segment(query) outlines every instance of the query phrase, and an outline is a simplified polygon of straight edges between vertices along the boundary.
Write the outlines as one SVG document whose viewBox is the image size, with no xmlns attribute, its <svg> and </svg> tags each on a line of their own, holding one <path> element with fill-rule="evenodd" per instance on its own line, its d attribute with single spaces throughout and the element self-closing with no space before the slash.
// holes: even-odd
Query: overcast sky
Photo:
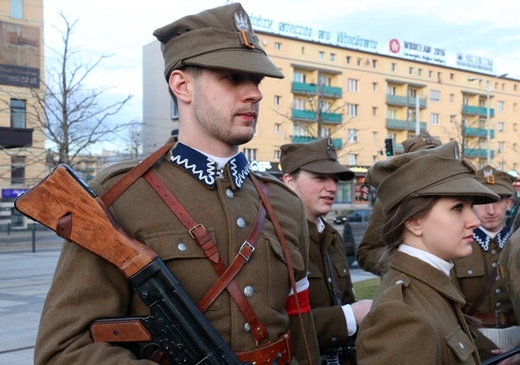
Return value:
<svg viewBox="0 0 520 365">
<path fill-rule="evenodd" d="M 494 75 L 508 73 L 509 77 L 520 78 L 520 1 L 514 0 L 445 0 L 429 1 L 407 0 L 370 0 L 353 2 L 337 0 L 242 0 L 242 4 L 248 13 L 280 21 L 332 31 L 341 31 L 379 41 L 377 52 L 385 53 L 388 39 L 394 38 L 442 48 L 449 52 L 461 52 L 494 60 Z M 133 2 L 126 0 L 44 0 L 44 17 L 45 41 L 48 45 L 60 47 L 60 36 L 55 27 L 63 29 L 59 13 L 63 13 L 71 21 L 78 20 L 72 40 L 74 46 L 81 54 L 83 62 L 93 61 L 102 55 L 109 55 L 89 78 L 90 86 L 110 86 L 110 96 L 119 100 L 130 94 L 135 95 L 119 116 L 127 120 L 142 120 L 142 47 L 155 40 L 151 33 L 157 28 L 167 24 L 185 15 L 196 13 L 205 9 L 226 4 L 225 0 L 152 0 Z"/>
</svg>

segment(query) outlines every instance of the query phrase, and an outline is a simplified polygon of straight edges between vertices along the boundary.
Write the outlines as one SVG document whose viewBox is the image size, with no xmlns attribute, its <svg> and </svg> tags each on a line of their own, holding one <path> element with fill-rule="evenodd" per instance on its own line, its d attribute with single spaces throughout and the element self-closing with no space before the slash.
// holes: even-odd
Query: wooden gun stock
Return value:
<svg viewBox="0 0 520 365">
<path fill-rule="evenodd" d="M 68 166 L 63 164 L 57 166 L 47 177 L 27 192 L 15 199 L 15 208 L 20 212 L 54 231 L 60 236 L 77 244 L 115 265 L 122 271 L 126 278 L 129 278 L 155 259 L 157 255 L 145 245 L 127 235 L 113 219 L 104 204 L 87 185 L 82 182 Z M 98 239 L 103 236 L 102 242 Z M 107 246 L 106 242 L 111 242 Z"/>
</svg>

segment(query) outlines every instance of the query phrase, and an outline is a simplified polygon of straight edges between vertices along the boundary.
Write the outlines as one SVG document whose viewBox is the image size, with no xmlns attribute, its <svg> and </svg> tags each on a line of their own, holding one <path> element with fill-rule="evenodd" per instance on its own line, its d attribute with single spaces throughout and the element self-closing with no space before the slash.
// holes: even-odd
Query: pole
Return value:
<svg viewBox="0 0 520 365">
<path fill-rule="evenodd" d="M 419 97 L 420 96 L 416 95 L 416 135 L 418 136 L 420 133 L 420 102 Z"/>
</svg>

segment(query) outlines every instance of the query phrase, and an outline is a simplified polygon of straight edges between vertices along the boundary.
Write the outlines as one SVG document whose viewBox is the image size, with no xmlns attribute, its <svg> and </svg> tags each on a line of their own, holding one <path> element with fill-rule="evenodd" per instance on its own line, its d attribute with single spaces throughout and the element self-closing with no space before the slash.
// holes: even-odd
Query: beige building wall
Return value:
<svg viewBox="0 0 520 365">
<path fill-rule="evenodd" d="M 295 131 L 290 118 L 296 100 L 312 96 L 293 92 L 292 85 L 296 73 L 305 73 L 305 83 L 317 85 L 319 76 L 325 76 L 331 87 L 341 87 L 341 97 L 334 100 L 342 115 L 342 128 L 334 127 L 332 137 L 344 141 L 339 156 L 342 163 L 352 166 L 369 166 L 381 159 L 385 159 L 385 137 L 393 137 L 397 152 L 403 151 L 400 142 L 416 134 L 418 108 L 420 131 L 424 130 L 446 142 L 454 138 L 465 145 L 466 156 L 479 168 L 487 163 L 487 127 L 486 104 L 488 93 L 490 102 L 490 128 L 491 164 L 502 170 L 519 170 L 520 158 L 517 153 L 520 140 L 518 132 L 520 93 L 520 81 L 506 77 L 498 78 L 474 72 L 349 49 L 257 32 L 260 42 L 272 60 L 286 76 L 283 80 L 265 79 L 260 86 L 264 96 L 262 103 L 256 138 L 243 147 L 260 160 L 277 161 L 280 145 L 299 140 L 295 137 L 300 131 Z M 463 139 L 461 130 L 465 131 Z M 298 107 L 303 105 L 300 100 Z"/>
<path fill-rule="evenodd" d="M 26 219 L 16 213 L 13 206 L 14 194 L 30 187 L 39 181 L 46 175 L 44 137 L 43 133 L 37 129 L 33 117 L 34 110 L 31 106 L 35 103 L 30 90 L 43 93 L 43 86 L 35 75 L 39 73 L 40 78 L 44 78 L 43 13 L 43 0 L 23 0 L 21 12 L 11 8 L 12 4 L 17 3 L 7 0 L 0 0 L 0 22 L 1 26 L 0 37 L 0 63 L 2 71 L 0 75 L 0 135 L 0 168 L 0 190 L 2 194 L 0 198 L 0 230 L 9 223 L 13 226 L 26 226 Z M 20 100 L 26 104 L 25 126 L 13 128 L 12 121 L 12 113 L 13 99 Z M 24 168 L 24 177 L 12 179 L 13 160 L 16 168 Z M 24 140 L 32 134 L 32 145 L 13 147 L 18 142 Z M 25 68 L 31 72 L 19 74 L 11 71 Z"/>
</svg>

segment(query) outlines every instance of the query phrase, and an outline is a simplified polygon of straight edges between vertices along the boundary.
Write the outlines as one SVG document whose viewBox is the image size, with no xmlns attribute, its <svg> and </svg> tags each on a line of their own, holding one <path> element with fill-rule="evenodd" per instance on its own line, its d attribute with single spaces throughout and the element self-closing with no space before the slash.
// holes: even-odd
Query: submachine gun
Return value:
<svg viewBox="0 0 520 365">
<path fill-rule="evenodd" d="M 161 350 L 168 359 L 170 364 L 238 365 L 242 364 L 210 323 L 193 302 L 161 259 L 145 245 L 127 235 L 117 223 L 102 201 L 67 165 L 60 164 L 49 175 L 34 187 L 16 199 L 15 206 L 18 211 L 56 232 L 60 236 L 79 245 L 115 265 L 124 275 L 143 301 L 149 307 L 150 315 L 143 318 L 123 319 L 122 328 L 126 319 L 135 329 L 135 323 L 140 324 L 143 332 L 149 334 L 150 344 Z M 125 343 L 125 331 L 114 331 L 109 336 L 119 338 L 118 342 Z"/>
</svg>

